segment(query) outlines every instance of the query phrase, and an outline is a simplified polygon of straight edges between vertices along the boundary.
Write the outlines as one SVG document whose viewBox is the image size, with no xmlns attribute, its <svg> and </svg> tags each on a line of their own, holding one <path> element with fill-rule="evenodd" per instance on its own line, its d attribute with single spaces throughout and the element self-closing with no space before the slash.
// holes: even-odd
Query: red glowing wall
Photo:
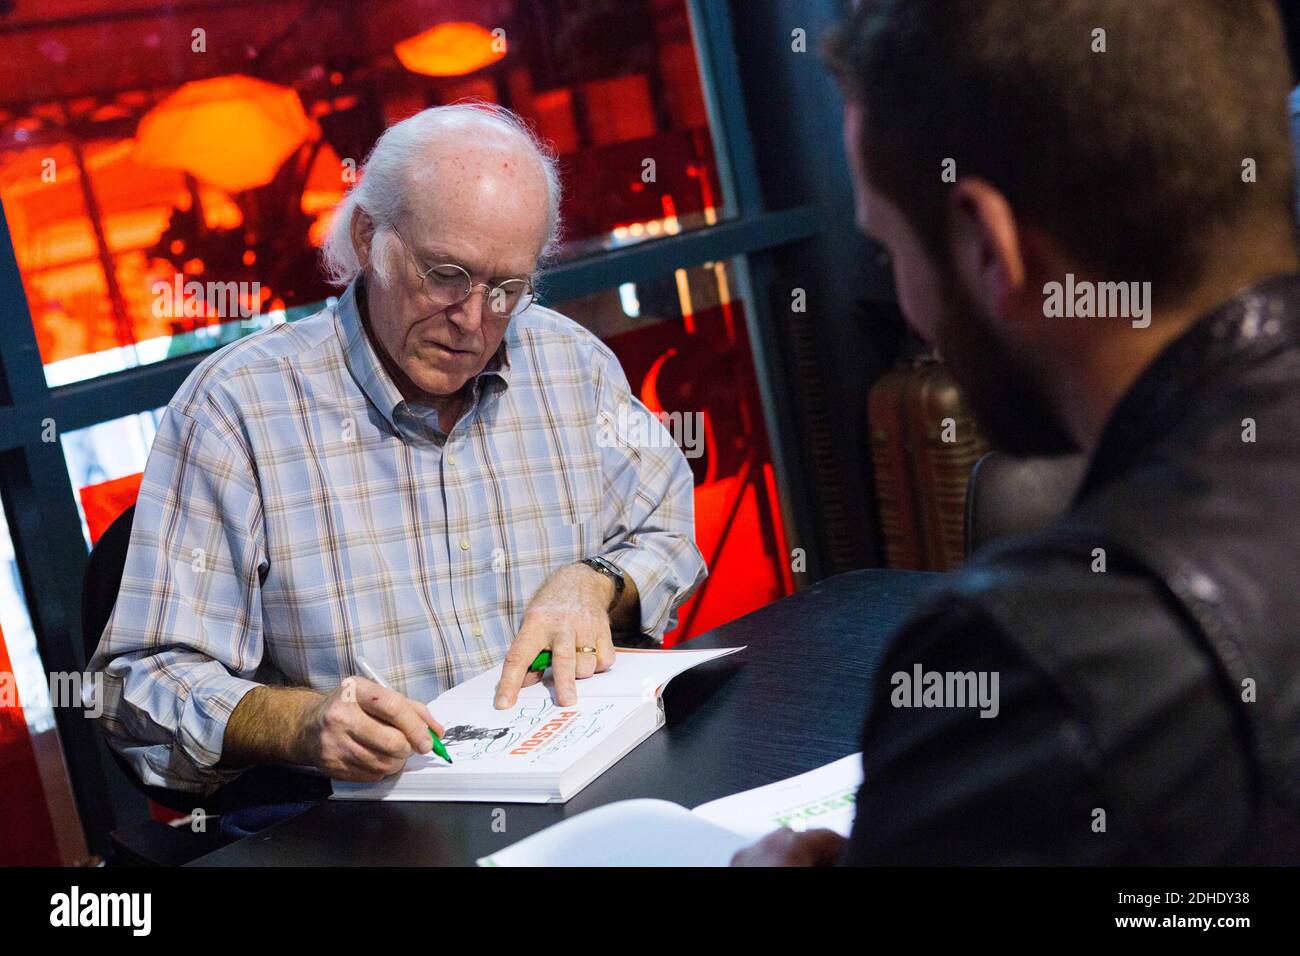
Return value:
<svg viewBox="0 0 1300 956">
<path fill-rule="evenodd" d="M 13 675 L 13 667 L 0 631 L 0 806 L 5 809 L 0 815 L 0 865 L 10 866 L 25 865 L 57 866 L 61 863 L 53 829 L 47 809 L 36 757 Z"/>
</svg>

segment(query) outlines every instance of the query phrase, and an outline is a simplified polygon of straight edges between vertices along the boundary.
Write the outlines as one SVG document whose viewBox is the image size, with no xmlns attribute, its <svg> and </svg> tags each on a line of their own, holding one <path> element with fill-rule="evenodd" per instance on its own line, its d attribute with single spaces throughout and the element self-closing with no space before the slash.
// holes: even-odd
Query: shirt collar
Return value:
<svg viewBox="0 0 1300 956">
<path fill-rule="evenodd" d="M 404 401 L 401 393 L 384 368 L 366 331 L 361 317 L 358 297 L 362 292 L 363 277 L 358 277 L 347 288 L 340 298 L 336 307 L 340 333 L 343 343 L 345 361 L 353 377 L 371 402 L 396 431 L 395 411 Z"/>
<path fill-rule="evenodd" d="M 517 352 L 519 346 L 516 321 L 512 319 L 497 351 L 479 375 L 479 380 L 491 376 L 500 380 L 504 386 L 508 386 L 510 381 L 511 365 L 511 354 Z"/>
<path fill-rule="evenodd" d="M 1222 392 L 1231 380 L 1252 362 L 1281 348 L 1295 348 L 1300 339 L 1300 274 L 1287 274 L 1266 279 L 1245 288 L 1201 318 L 1162 352 L 1126 392 L 1110 416 L 1075 499 L 1078 503 L 1115 475 L 1121 472 L 1147 445 L 1208 394 Z"/>
<path fill-rule="evenodd" d="M 336 308 L 345 361 L 353 377 L 371 402 L 395 430 L 399 430 L 396 418 L 397 411 L 407 404 L 400 391 L 384 367 L 366 330 L 361 316 L 364 276 L 358 276 L 347 288 L 339 299 Z M 503 388 L 509 385 L 511 368 L 511 354 L 520 347 L 513 319 L 496 353 L 476 378 L 476 391 L 488 377 L 499 379 Z"/>
</svg>

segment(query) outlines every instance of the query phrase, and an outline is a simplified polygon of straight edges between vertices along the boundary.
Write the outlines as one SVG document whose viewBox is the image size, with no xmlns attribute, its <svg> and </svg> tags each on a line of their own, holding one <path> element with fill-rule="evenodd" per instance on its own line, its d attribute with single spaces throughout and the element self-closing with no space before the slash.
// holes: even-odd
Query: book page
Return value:
<svg viewBox="0 0 1300 956">
<path fill-rule="evenodd" d="M 861 752 L 811 771 L 788 779 L 712 801 L 695 808 L 692 813 L 755 840 L 781 827 L 799 830 L 828 828 L 848 838 L 854 818 L 856 796 L 863 779 Z"/>
<path fill-rule="evenodd" d="M 498 710 L 488 701 L 454 701 L 440 707 L 437 715 L 446 732 L 441 738 L 452 759 L 451 765 L 435 754 L 411 756 L 401 774 L 401 785 L 436 790 L 440 779 L 486 774 L 514 778 L 529 775 L 561 773 L 614 732 L 643 702 L 613 699 L 592 700 L 573 708 L 561 708 L 548 700 L 520 699 L 513 708 Z M 356 788 L 369 790 L 398 781 L 396 775 L 381 784 L 361 784 Z M 352 785 L 335 781 L 335 793 Z"/>
<path fill-rule="evenodd" d="M 744 647 L 698 650 L 656 650 L 618 649 L 613 667 L 607 671 L 577 682 L 579 704 L 589 698 L 625 697 L 643 700 L 654 698 L 672 677 L 703 662 L 744 650 Z M 491 703 L 502 670 L 498 665 L 444 692 L 429 706 L 436 719 L 445 723 L 437 708 L 445 701 L 476 699 Z M 541 682 L 522 689 L 518 700 L 554 700 L 553 669 L 547 669 Z"/>
<path fill-rule="evenodd" d="M 852 827 L 857 790 L 862 780 L 862 759 L 859 753 L 791 778 L 704 804 L 691 811 L 661 800 L 638 799 L 605 805 L 561 822 L 478 861 L 481 866 L 726 866 L 737 851 L 781 827 L 803 830 L 825 827 L 847 837 Z"/>
<path fill-rule="evenodd" d="M 658 800 L 642 799 L 611 803 L 568 819 L 478 861 L 481 866 L 727 866 L 735 852 L 751 841 L 700 818 L 676 804 Z"/>
<path fill-rule="evenodd" d="M 441 738 L 454 762 L 450 765 L 433 755 L 411 757 L 406 772 L 424 770 L 440 774 L 495 772 L 510 774 L 533 772 L 556 772 L 570 765 L 617 728 L 624 718 L 638 707 L 641 702 L 601 699 L 566 708 L 541 699 L 519 699 L 513 708 L 498 710 L 488 701 L 455 701 L 453 706 L 441 708 L 439 719 L 446 731 Z"/>
</svg>

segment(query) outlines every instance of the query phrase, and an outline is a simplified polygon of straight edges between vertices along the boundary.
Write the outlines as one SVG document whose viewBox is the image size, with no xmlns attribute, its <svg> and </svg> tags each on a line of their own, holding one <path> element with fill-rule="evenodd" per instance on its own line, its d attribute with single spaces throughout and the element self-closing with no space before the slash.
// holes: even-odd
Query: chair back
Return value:
<svg viewBox="0 0 1300 956">
<path fill-rule="evenodd" d="M 1034 532 L 1050 527 L 1065 513 L 1083 478 L 1087 460 L 1083 454 L 1054 457 L 1019 458 L 995 450 L 983 456 L 974 466 L 967 489 L 966 516 L 966 544 L 968 556 L 989 541 L 1011 535 Z"/>
<path fill-rule="evenodd" d="M 83 641 L 88 663 L 93 656 L 111 615 L 120 589 L 131 535 L 135 506 L 133 505 L 116 518 L 93 546 L 83 581 L 81 614 Z M 116 763 L 131 781 L 146 797 L 167 808 L 184 813 L 192 812 L 202 801 L 202 795 L 171 790 L 145 784 L 139 780 L 129 763 L 110 746 L 110 751 Z"/>
</svg>

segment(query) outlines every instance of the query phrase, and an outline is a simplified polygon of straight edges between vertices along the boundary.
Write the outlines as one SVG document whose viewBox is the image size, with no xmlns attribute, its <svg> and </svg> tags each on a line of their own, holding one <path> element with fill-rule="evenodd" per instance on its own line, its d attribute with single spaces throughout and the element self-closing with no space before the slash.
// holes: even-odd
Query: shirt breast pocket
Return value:
<svg viewBox="0 0 1300 956">
<path fill-rule="evenodd" d="M 599 553 L 601 540 L 599 516 L 592 515 L 571 521 L 565 521 L 564 539 L 556 550 L 563 552 L 568 559 L 562 563 L 571 563 Z"/>
<path fill-rule="evenodd" d="M 577 555 L 572 560 L 578 560 L 598 553 L 603 538 L 602 523 L 602 503 L 598 477 L 595 473 L 585 470 L 572 476 L 567 501 L 557 503 L 560 507 L 559 519 L 564 531 L 555 537 L 564 539 L 556 542 L 568 553 Z"/>
</svg>

